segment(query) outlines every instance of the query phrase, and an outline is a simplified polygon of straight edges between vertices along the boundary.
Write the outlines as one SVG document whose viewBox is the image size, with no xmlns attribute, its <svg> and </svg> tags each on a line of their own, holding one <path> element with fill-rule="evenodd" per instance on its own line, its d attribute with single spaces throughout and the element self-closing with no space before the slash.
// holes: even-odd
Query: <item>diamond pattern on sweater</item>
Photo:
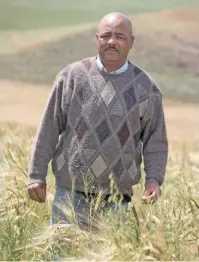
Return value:
<svg viewBox="0 0 199 262">
<path fill-rule="evenodd" d="M 123 165 L 122 162 L 121 157 L 114 166 L 113 168 L 113 172 L 117 179 L 119 180 L 121 178 L 124 171 L 125 170 Z"/>
<path fill-rule="evenodd" d="M 107 168 L 107 166 L 101 155 L 98 155 L 98 156 L 93 163 L 92 162 L 91 168 L 94 174 L 97 178 L 101 176 L 99 175 L 102 175 Z"/>
<path fill-rule="evenodd" d="M 143 102 L 142 101 L 147 99 L 148 97 L 148 93 L 144 87 L 138 83 L 136 83 L 136 90 L 139 98 L 139 102 Z"/>
<path fill-rule="evenodd" d="M 132 140 L 129 140 L 124 147 L 122 151 L 123 151 L 124 154 L 130 154 L 134 156 L 134 150 L 132 144 Z"/>
<path fill-rule="evenodd" d="M 110 172 L 108 169 L 104 171 L 103 174 L 98 177 L 99 178 L 95 180 L 97 180 L 97 187 L 101 189 L 101 188 L 105 188 L 107 189 L 109 187 L 110 183 Z"/>
<path fill-rule="evenodd" d="M 133 155 L 131 154 L 124 154 L 123 158 L 124 160 L 124 166 L 126 166 L 128 168 L 130 164 L 131 164 L 133 159 Z"/>
<path fill-rule="evenodd" d="M 94 156 L 96 152 L 96 150 L 92 149 L 83 149 L 83 154 L 87 161 L 89 162 Z"/>
<path fill-rule="evenodd" d="M 116 115 L 120 115 L 124 116 L 124 110 L 123 106 L 121 102 L 121 99 L 117 99 L 111 107 L 109 113 L 109 114 Z"/>
<path fill-rule="evenodd" d="M 82 173 L 85 168 L 85 167 L 81 159 L 81 157 L 79 153 L 78 152 L 76 153 L 70 158 L 69 163 L 70 170 L 71 174 L 72 175 L 76 176 L 82 174 Z"/>
<path fill-rule="evenodd" d="M 77 136 L 79 140 L 80 141 L 86 133 L 88 130 L 88 126 L 84 118 L 81 118 L 76 128 L 75 127 L 77 135 Z"/>
<path fill-rule="evenodd" d="M 78 100 L 76 96 L 75 96 L 72 104 L 69 108 L 69 111 L 67 115 L 68 115 L 68 119 L 69 123 L 73 126 L 75 126 L 75 124 L 77 120 L 81 114 L 82 107 Z"/>
<path fill-rule="evenodd" d="M 113 136 L 103 145 L 102 149 L 103 155 L 104 155 L 106 160 L 110 167 L 112 165 L 114 161 L 120 153 L 120 148 L 114 136 Z"/>
<path fill-rule="evenodd" d="M 133 138 L 134 142 L 135 148 L 137 148 L 140 142 L 141 138 L 141 132 L 140 131 L 136 133 Z"/>
<path fill-rule="evenodd" d="M 125 91 L 124 91 L 123 95 L 126 105 L 127 110 L 129 111 L 132 107 L 136 105 L 136 98 L 134 90 L 134 86 L 132 86 L 129 88 Z"/>
<path fill-rule="evenodd" d="M 104 119 L 105 111 L 103 104 L 98 101 L 95 102 L 97 103 L 93 105 L 90 116 L 89 117 L 90 122 L 94 127 L 103 117 Z"/>
<path fill-rule="evenodd" d="M 148 75 L 146 74 L 142 74 L 140 75 L 135 79 L 136 83 L 140 83 L 139 84 L 140 89 L 142 86 L 143 96 L 145 93 L 145 91 L 146 93 L 148 89 L 148 93 L 151 89 L 152 85 L 152 83 Z"/>
<path fill-rule="evenodd" d="M 133 109 L 128 116 L 129 123 L 131 130 L 132 135 L 136 134 L 140 129 L 141 127 L 140 121 L 140 117 L 139 104 L 135 109 L 134 107 L 134 111 Z"/>
<path fill-rule="evenodd" d="M 168 148 L 166 138 L 164 118 L 162 110 L 161 92 L 152 80 L 149 86 L 146 86 L 149 79 L 144 72 L 129 62 L 129 67 L 127 71 L 119 76 L 114 76 L 100 73 L 96 64 L 96 58 L 90 58 L 89 60 L 76 62 L 66 67 L 64 75 L 60 72 L 61 79 L 59 88 L 54 89 L 51 97 L 56 103 L 50 103 L 46 110 L 47 119 L 42 124 L 41 129 L 44 133 L 48 131 L 48 127 L 45 123 L 52 120 L 52 110 L 58 113 L 57 108 L 60 104 L 63 110 L 63 118 L 61 122 L 60 131 L 64 130 L 58 143 L 53 161 L 57 184 L 66 188 L 72 187 L 70 184 L 72 175 L 77 175 L 76 186 L 80 191 L 84 187 L 82 175 L 87 173 L 89 167 L 96 184 L 99 180 L 105 190 L 109 185 L 106 179 L 111 172 L 117 179 L 122 193 L 131 187 L 133 183 L 139 182 L 140 174 L 141 144 L 140 139 L 143 138 L 146 154 L 153 147 L 160 151 L 156 156 L 148 154 L 146 163 L 147 179 L 153 178 L 155 173 L 157 179 L 162 183 L 164 176 Z M 147 108 L 146 121 L 150 122 L 153 115 L 159 121 L 153 121 L 151 129 L 147 128 L 141 133 L 138 127 L 139 122 L 139 118 L 143 116 L 146 107 L 145 98 L 149 99 L 146 95 L 146 92 L 150 94 L 149 106 Z M 44 165 L 37 166 L 41 157 L 36 148 L 31 175 L 34 176 L 36 168 L 42 176 L 44 172 Z M 64 158 L 59 158 L 61 170 L 59 175 L 56 165 L 56 156 L 60 156 L 63 152 L 66 164 L 62 167 Z M 44 151 L 44 159 L 50 158 L 50 153 L 53 149 L 53 144 L 48 141 L 47 141 L 49 149 Z M 38 149 L 45 147 L 47 137 L 45 137 L 43 141 L 37 141 Z M 57 137 L 57 130 L 52 131 L 51 141 Z M 66 124 L 70 126 L 70 132 L 65 130 Z M 56 114 L 56 119 L 59 120 L 60 114 Z M 157 128 L 158 123 L 158 132 L 151 132 Z M 136 175 L 136 167 L 139 173 Z M 129 179 L 130 175 L 135 178 Z"/>
<path fill-rule="evenodd" d="M 101 93 L 101 96 L 107 107 L 108 107 L 111 102 L 116 94 L 116 92 L 111 82 L 110 81 L 108 82 L 107 83 L 103 89 Z"/>
<path fill-rule="evenodd" d="M 121 147 L 123 148 L 124 145 L 128 139 L 130 134 L 129 131 L 128 126 L 126 122 L 127 121 L 125 121 L 118 133 L 118 135 L 117 133 L 120 143 Z"/>
<path fill-rule="evenodd" d="M 133 182 L 134 182 L 132 178 L 128 172 L 125 172 L 121 179 L 120 178 L 119 188 L 123 194 L 128 194 L 130 193 L 131 195 L 132 191 L 132 186 Z"/>
<path fill-rule="evenodd" d="M 120 115 L 110 115 L 109 117 L 111 125 L 113 130 L 117 130 L 118 128 L 121 124 L 121 122 L 122 122 L 124 117 Z"/>
<path fill-rule="evenodd" d="M 131 166 L 128 170 L 129 175 L 134 179 L 135 179 L 135 176 L 136 178 L 138 172 L 137 169 L 135 160 L 134 160 Z"/>
<path fill-rule="evenodd" d="M 91 149 L 98 150 L 99 147 L 98 146 L 97 139 L 96 139 L 94 134 L 92 133 L 91 133 L 86 137 L 83 147 L 85 149 Z"/>
<path fill-rule="evenodd" d="M 81 102 L 82 103 L 87 102 L 85 101 L 89 100 L 92 95 L 92 93 L 89 87 L 89 84 L 88 83 L 84 83 L 84 84 L 80 89 L 77 94 L 78 94 L 79 99 Z"/>
<path fill-rule="evenodd" d="M 147 110 L 148 104 L 148 99 L 147 99 L 143 101 L 139 104 L 139 112 L 140 118 L 143 118 Z"/>
<path fill-rule="evenodd" d="M 106 119 L 104 119 L 96 128 L 96 132 L 99 140 L 101 144 L 103 144 L 105 140 L 109 137 L 111 133 L 108 125 Z"/>
<path fill-rule="evenodd" d="M 127 78 L 122 78 L 124 77 L 120 78 L 120 77 L 117 78 L 113 81 L 111 82 L 113 82 L 115 87 L 117 88 L 118 92 L 122 92 L 124 90 L 129 86 L 132 86 L 134 83 L 134 81 L 131 74 L 131 78 L 130 80 L 127 76 Z"/>
<path fill-rule="evenodd" d="M 91 79 L 91 83 L 94 89 L 95 89 L 100 92 L 101 92 L 106 83 L 103 77 L 96 75 L 98 76 L 92 76 Z"/>
</svg>

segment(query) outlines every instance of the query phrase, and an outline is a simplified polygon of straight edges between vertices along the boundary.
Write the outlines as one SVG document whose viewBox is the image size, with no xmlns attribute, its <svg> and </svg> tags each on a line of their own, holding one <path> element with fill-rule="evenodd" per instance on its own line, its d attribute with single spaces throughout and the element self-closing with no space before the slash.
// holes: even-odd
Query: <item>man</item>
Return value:
<svg viewBox="0 0 199 262">
<path fill-rule="evenodd" d="M 132 199 L 132 186 L 139 183 L 141 174 L 140 167 L 143 155 L 146 178 L 145 188 L 142 201 L 148 203 L 154 203 L 160 195 L 160 187 L 164 180 L 168 151 L 168 147 L 161 91 L 149 75 L 134 64 L 127 60 L 128 54 L 134 43 L 134 38 L 131 21 L 125 15 L 118 13 L 111 13 L 102 18 L 97 29 L 98 56 L 79 61 L 69 65 L 60 72 L 56 79 L 40 126 L 38 130 L 29 171 L 30 182 L 28 187 L 29 197 L 37 202 L 44 202 L 46 197 L 46 177 L 48 164 L 52 159 L 52 168 L 55 175 L 57 188 L 53 205 L 52 223 L 55 223 L 55 213 L 59 220 L 69 221 L 61 206 L 61 202 L 66 204 L 71 198 L 71 190 L 75 187 L 74 201 L 73 201 L 75 212 L 80 213 L 84 212 L 85 198 L 85 180 L 88 173 L 92 178 L 93 183 L 88 190 L 88 195 L 97 196 L 101 188 L 106 193 L 105 198 L 106 203 L 111 193 L 109 177 L 111 173 L 125 204 Z"/>
</svg>

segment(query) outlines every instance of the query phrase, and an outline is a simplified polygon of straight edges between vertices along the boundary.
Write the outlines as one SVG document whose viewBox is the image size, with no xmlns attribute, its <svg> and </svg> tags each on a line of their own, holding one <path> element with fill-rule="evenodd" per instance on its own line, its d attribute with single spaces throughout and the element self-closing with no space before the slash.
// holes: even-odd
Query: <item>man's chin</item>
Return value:
<svg viewBox="0 0 199 262">
<path fill-rule="evenodd" d="M 117 55 L 106 55 L 104 60 L 107 62 L 114 62 L 119 61 L 119 56 Z"/>
</svg>

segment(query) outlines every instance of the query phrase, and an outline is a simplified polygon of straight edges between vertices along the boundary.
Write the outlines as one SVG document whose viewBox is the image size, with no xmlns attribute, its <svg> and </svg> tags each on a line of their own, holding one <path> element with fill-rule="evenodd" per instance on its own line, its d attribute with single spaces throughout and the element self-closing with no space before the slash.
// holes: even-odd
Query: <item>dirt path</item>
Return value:
<svg viewBox="0 0 199 262">
<path fill-rule="evenodd" d="M 25 125 L 37 126 L 40 120 L 49 95 L 50 90 L 50 86 L 41 85 L 37 85 L 25 83 L 15 82 L 5 80 L 1 80 L 0 84 L 1 88 L 0 99 L 0 122 L 14 122 L 19 123 Z M 199 137 L 199 122 L 198 118 L 199 114 L 199 105 L 193 104 L 188 104 L 179 102 L 169 101 L 164 101 L 165 114 L 167 123 L 168 135 L 170 141 L 177 141 L 175 140 L 190 142 Z"/>
</svg>

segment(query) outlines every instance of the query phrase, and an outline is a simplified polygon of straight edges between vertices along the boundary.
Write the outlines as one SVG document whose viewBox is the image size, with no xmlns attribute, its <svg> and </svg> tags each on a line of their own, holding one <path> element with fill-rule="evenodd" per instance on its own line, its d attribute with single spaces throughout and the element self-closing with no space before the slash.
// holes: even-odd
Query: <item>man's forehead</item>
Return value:
<svg viewBox="0 0 199 262">
<path fill-rule="evenodd" d="M 98 32 L 100 33 L 106 31 L 111 31 L 115 30 L 119 31 L 123 30 L 127 32 L 132 32 L 132 28 L 131 21 L 125 16 L 121 14 L 115 13 L 111 13 L 102 18 L 99 24 L 98 28 Z"/>
<path fill-rule="evenodd" d="M 122 32 L 123 30 L 127 31 L 130 31 L 128 27 L 127 23 L 124 22 L 126 21 L 118 20 L 106 20 L 108 21 L 103 21 L 99 26 L 98 28 L 99 32 L 105 32 L 109 31 L 113 32 L 111 31 Z"/>
<path fill-rule="evenodd" d="M 117 28 L 114 27 L 108 26 L 98 32 L 101 34 L 105 33 L 109 33 L 113 34 L 111 33 L 118 34 L 124 34 L 128 33 L 123 30 L 122 31 L 122 27 L 121 29 L 116 27 Z"/>
</svg>

